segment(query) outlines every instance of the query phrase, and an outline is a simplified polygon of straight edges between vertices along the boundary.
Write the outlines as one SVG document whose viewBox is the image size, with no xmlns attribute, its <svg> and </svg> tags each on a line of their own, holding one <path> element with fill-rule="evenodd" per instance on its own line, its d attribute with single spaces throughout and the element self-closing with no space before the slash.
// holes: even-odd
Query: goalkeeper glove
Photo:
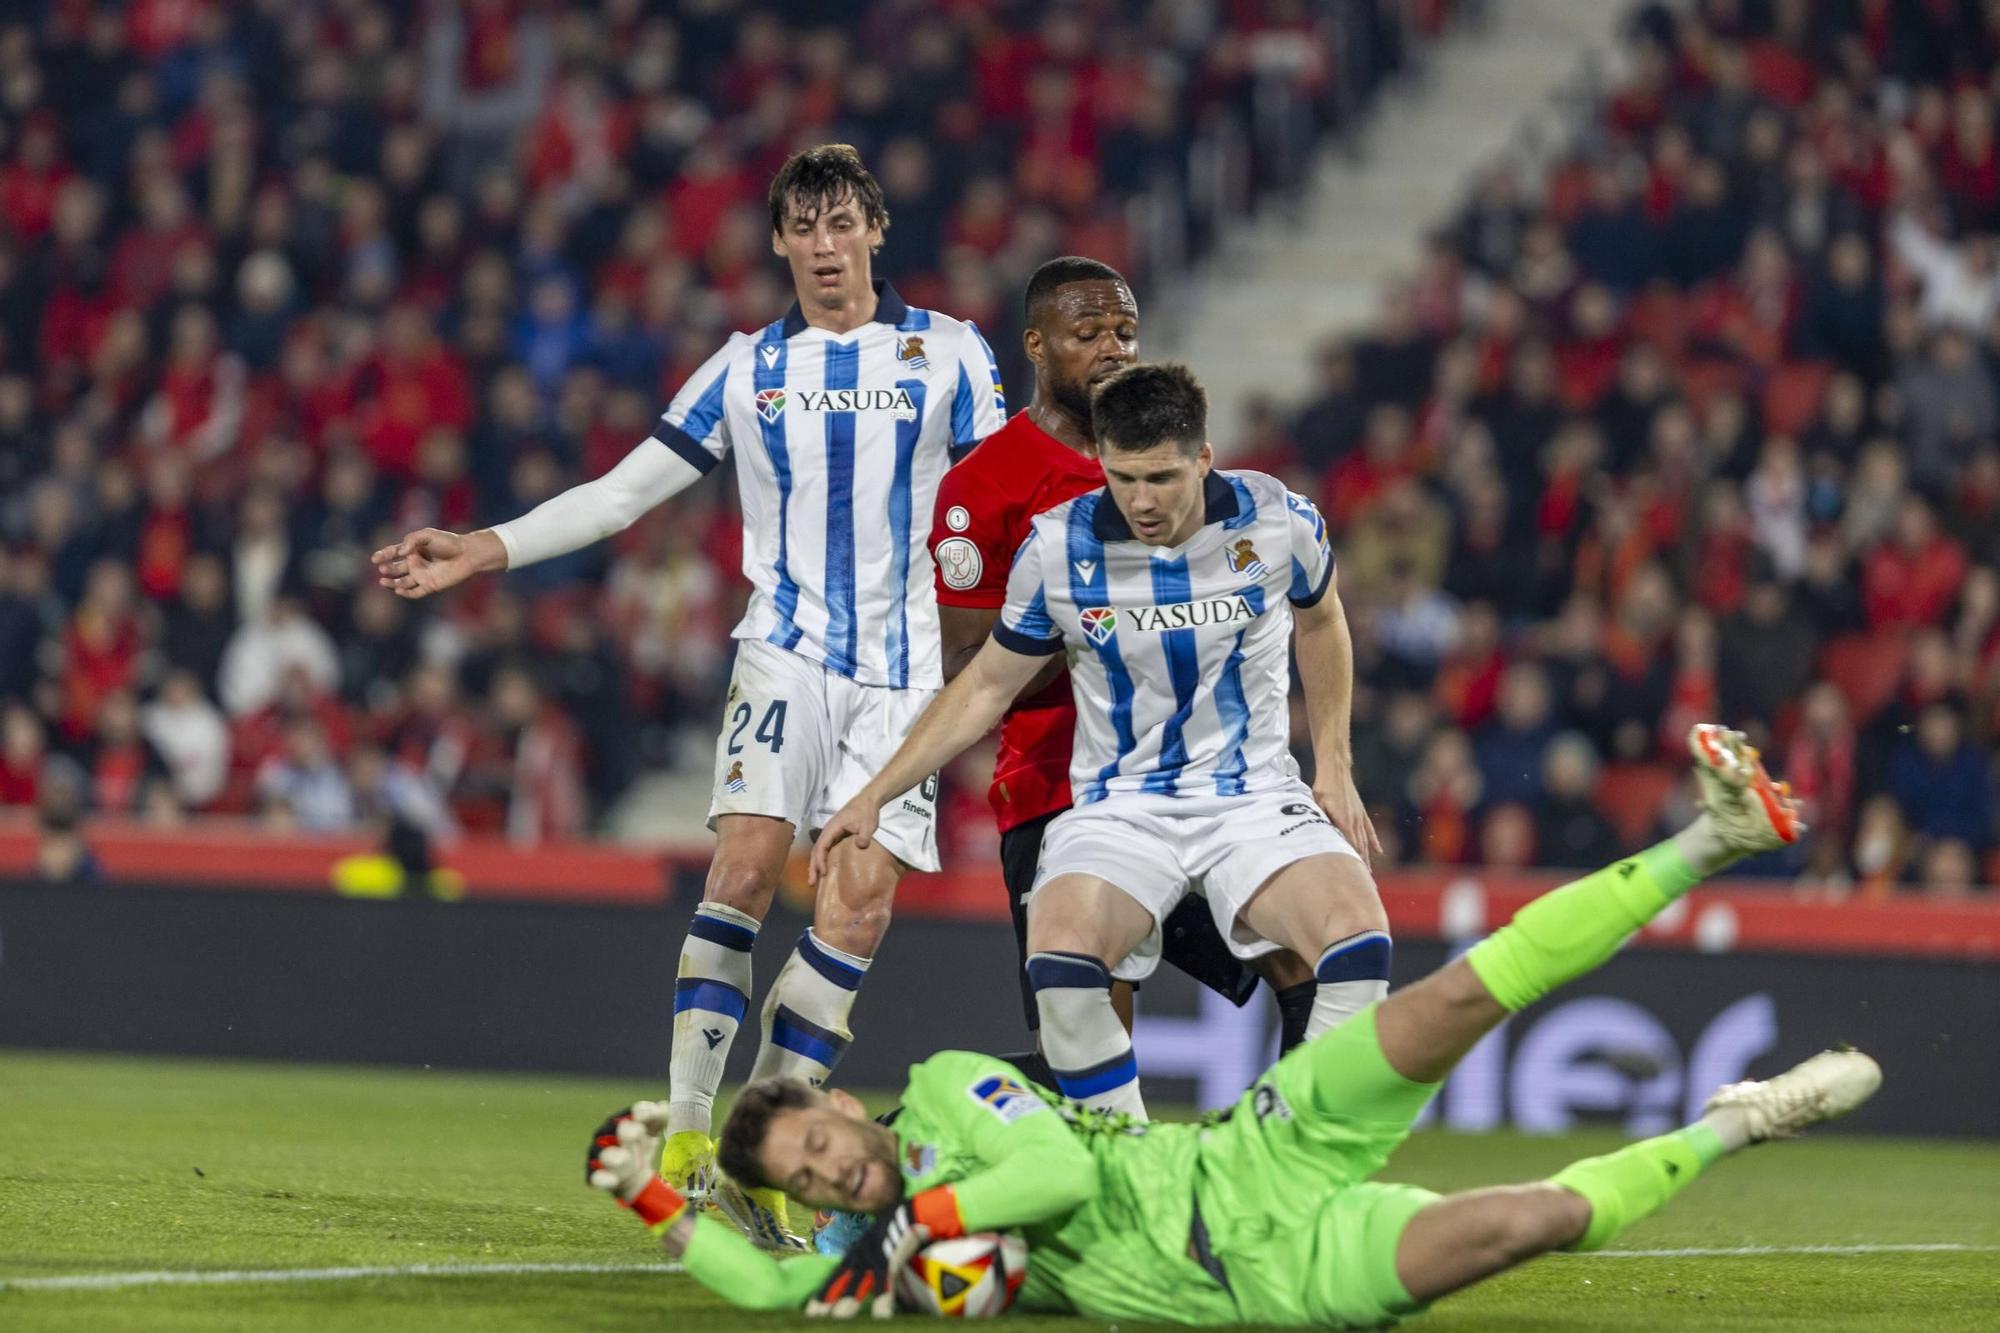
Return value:
<svg viewBox="0 0 2000 1333">
<path fill-rule="evenodd" d="M 931 1239 L 955 1237 L 964 1233 L 953 1191 L 948 1186 L 931 1189 L 878 1214 L 865 1232 L 848 1248 L 842 1260 L 805 1309 L 808 1315 L 850 1319 L 865 1309 L 875 1318 L 887 1318 L 895 1313 L 894 1277 Z"/>
<path fill-rule="evenodd" d="M 655 1102 L 639 1102 L 608 1117 L 593 1134 L 586 1158 L 585 1179 L 589 1185 L 613 1195 L 621 1205 L 636 1213 L 655 1235 L 663 1235 L 685 1212 L 686 1200 L 655 1173 L 651 1165 L 658 1152 L 665 1121 L 665 1109 Z"/>
</svg>

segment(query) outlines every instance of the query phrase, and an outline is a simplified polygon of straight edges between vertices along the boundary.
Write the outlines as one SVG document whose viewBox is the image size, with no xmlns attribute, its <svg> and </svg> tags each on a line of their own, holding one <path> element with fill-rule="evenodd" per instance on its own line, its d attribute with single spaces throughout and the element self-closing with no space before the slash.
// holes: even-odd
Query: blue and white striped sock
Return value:
<svg viewBox="0 0 2000 1333">
<path fill-rule="evenodd" d="M 1317 992 L 1305 1034 L 1307 1041 L 1333 1028 L 1387 994 L 1393 945 L 1387 932 L 1372 929 L 1337 941 L 1322 952 L 1316 963 Z"/>
<path fill-rule="evenodd" d="M 752 1078 L 793 1077 L 821 1087 L 852 1040 L 847 1017 L 872 959 L 854 956 L 820 941 L 808 926 L 775 981 L 762 1009 L 763 1041 Z"/>
<path fill-rule="evenodd" d="M 675 990 L 667 1133 L 711 1130 L 713 1104 L 733 1038 L 747 1010 L 752 983 L 751 951 L 761 922 L 724 904 L 704 903 L 698 907 L 683 948 Z"/>
<path fill-rule="evenodd" d="M 1032 954 L 1026 962 L 1027 976 L 1036 995 L 1043 1052 L 1064 1095 L 1087 1105 L 1146 1118 L 1131 1041 L 1110 1002 L 1111 974 L 1101 959 L 1077 953 L 1051 951 Z"/>
</svg>

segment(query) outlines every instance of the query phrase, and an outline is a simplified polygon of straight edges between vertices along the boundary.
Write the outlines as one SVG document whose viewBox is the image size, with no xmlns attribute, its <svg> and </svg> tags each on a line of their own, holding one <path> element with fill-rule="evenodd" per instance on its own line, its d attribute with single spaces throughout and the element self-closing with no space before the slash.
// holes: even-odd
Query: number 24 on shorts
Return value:
<svg viewBox="0 0 2000 1333">
<path fill-rule="evenodd" d="M 787 704 L 785 700 L 776 700 L 769 705 L 758 722 L 753 737 L 755 741 L 764 744 L 774 755 L 782 751 Z M 726 753 L 733 755 L 741 753 L 744 747 L 740 742 L 743 731 L 749 724 L 753 714 L 753 707 L 748 701 L 737 703 L 730 716 L 731 726 Z"/>
</svg>

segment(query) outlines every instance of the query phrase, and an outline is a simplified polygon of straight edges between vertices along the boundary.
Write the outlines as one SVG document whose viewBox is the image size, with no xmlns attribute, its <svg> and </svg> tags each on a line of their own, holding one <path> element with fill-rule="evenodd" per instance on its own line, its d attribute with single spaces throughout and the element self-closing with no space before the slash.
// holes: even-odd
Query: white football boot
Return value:
<svg viewBox="0 0 2000 1333">
<path fill-rule="evenodd" d="M 1796 842 L 1806 829 L 1787 783 L 1773 781 L 1743 733 L 1705 722 L 1692 727 L 1687 740 L 1700 790 L 1700 803 L 1721 843 L 1738 856 L 1750 856 Z"/>
<path fill-rule="evenodd" d="M 1751 1080 L 1726 1085 L 1713 1094 L 1704 1107 L 1705 1112 L 1729 1110 L 1740 1112 L 1750 1143 L 1790 1137 L 1808 1126 L 1846 1114 L 1870 1097 L 1881 1086 L 1882 1072 L 1873 1058 L 1852 1048 L 1823 1051 L 1770 1080 Z"/>
</svg>

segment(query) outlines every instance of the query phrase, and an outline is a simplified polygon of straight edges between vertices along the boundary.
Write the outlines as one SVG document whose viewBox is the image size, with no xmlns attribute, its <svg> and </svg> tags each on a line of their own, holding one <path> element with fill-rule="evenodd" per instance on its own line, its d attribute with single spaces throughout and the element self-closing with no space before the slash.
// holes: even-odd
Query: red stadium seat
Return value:
<svg viewBox="0 0 2000 1333">
<path fill-rule="evenodd" d="M 1677 767 L 1647 762 L 1619 762 L 1607 765 L 1602 773 L 1595 798 L 1598 808 L 1617 830 L 1621 840 L 1627 847 L 1641 845 L 1648 839 L 1658 821 L 1662 808 L 1682 774 Z"/>
<path fill-rule="evenodd" d="M 1906 638 L 1898 633 L 1846 634 L 1829 642 L 1820 654 L 1820 673 L 1838 687 L 1849 702 L 1856 725 L 1865 725 L 1892 699 L 1903 671 L 1906 652 Z"/>
</svg>

